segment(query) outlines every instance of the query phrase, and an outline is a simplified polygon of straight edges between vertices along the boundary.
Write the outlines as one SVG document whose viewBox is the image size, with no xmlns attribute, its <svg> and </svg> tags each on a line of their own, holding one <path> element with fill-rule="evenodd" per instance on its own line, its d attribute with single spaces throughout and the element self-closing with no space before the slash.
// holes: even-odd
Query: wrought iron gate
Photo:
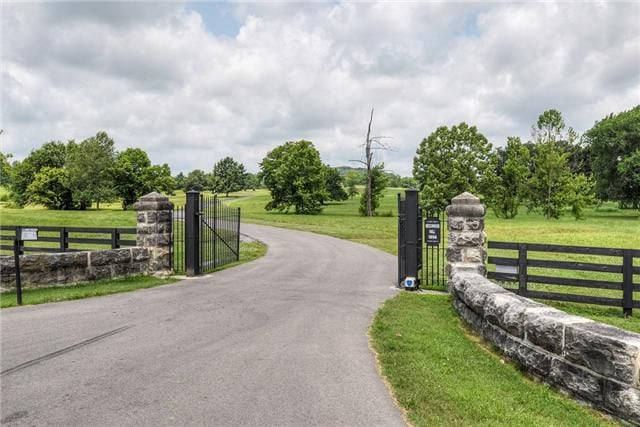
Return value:
<svg viewBox="0 0 640 427">
<path fill-rule="evenodd" d="M 398 193 L 398 286 L 404 287 L 406 277 L 418 279 L 416 287 L 445 288 L 447 283 L 446 266 L 446 215 L 444 210 L 421 209 L 419 205 L 419 194 L 416 190 L 410 189 L 405 192 L 404 200 Z"/>
<path fill-rule="evenodd" d="M 188 191 L 186 205 L 175 207 L 173 214 L 172 254 L 173 268 L 176 273 L 186 273 L 189 277 L 214 271 L 218 267 L 239 260 L 240 252 L 240 208 L 233 208 L 226 206 L 216 196 L 206 197 L 196 191 Z"/>
</svg>

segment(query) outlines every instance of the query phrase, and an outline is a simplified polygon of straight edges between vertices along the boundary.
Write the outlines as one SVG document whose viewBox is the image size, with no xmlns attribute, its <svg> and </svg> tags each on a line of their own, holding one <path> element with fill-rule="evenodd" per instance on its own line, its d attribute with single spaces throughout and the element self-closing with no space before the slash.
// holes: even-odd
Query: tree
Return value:
<svg viewBox="0 0 640 427">
<path fill-rule="evenodd" d="M 349 171 L 345 176 L 345 183 L 347 187 L 347 193 L 349 198 L 352 198 L 359 194 L 359 192 L 356 186 L 361 184 L 363 175 L 355 171 Z"/>
<path fill-rule="evenodd" d="M 490 205 L 498 218 L 512 219 L 517 215 L 519 205 L 524 201 L 526 194 L 526 188 L 530 175 L 530 152 L 518 137 L 509 137 L 505 149 L 500 148 L 496 150 L 495 166 L 488 174 L 484 190 Z"/>
<path fill-rule="evenodd" d="M 230 192 L 240 191 L 244 188 L 246 171 L 244 165 L 236 161 L 230 157 L 225 157 L 214 165 L 213 172 L 214 181 L 215 185 L 213 189 L 216 193 L 219 192 L 225 193 L 228 198 Z"/>
<path fill-rule="evenodd" d="M 115 156 L 114 141 L 104 132 L 98 132 L 95 137 L 88 138 L 78 144 L 72 143 L 68 144 L 66 164 L 69 185 L 72 190 L 74 199 L 82 210 L 92 203 L 96 201 L 96 208 L 100 209 L 100 202 L 113 200 L 116 196 L 113 183 L 112 167 Z"/>
<path fill-rule="evenodd" d="M 640 104 L 630 110 L 610 115 L 599 121 L 585 134 L 586 143 L 589 147 L 591 156 L 591 165 L 596 183 L 596 194 L 600 200 L 617 200 L 622 207 L 629 207 L 640 208 L 640 194 L 637 182 L 628 181 L 629 175 L 623 178 L 622 173 L 629 170 L 627 166 L 620 167 L 628 158 L 633 156 L 636 151 L 640 149 Z"/>
<path fill-rule="evenodd" d="M 260 179 L 259 179 L 257 174 L 251 173 L 246 173 L 245 176 L 244 182 L 243 189 L 251 189 L 254 191 L 258 188 L 260 188 L 261 184 Z"/>
<path fill-rule="evenodd" d="M 127 209 L 131 206 L 142 196 L 150 192 L 155 191 L 171 194 L 175 186 L 175 182 L 171 176 L 171 171 L 167 164 L 152 166 L 147 154 L 144 150 L 137 148 L 129 148 L 117 154 L 113 170 L 113 175 L 115 188 L 117 195 L 121 198 L 123 209 Z"/>
<path fill-rule="evenodd" d="M 567 205 L 571 206 L 571 212 L 577 220 L 582 217 L 582 210 L 585 205 L 592 202 L 593 198 L 592 194 L 593 188 L 592 181 L 583 174 L 579 173 L 572 173 L 569 163 L 572 148 L 579 137 L 570 127 L 565 133 L 565 124 L 560 112 L 552 109 L 544 112 L 540 115 L 536 125 L 531 129 L 535 144 L 535 152 L 533 172 L 529 181 L 527 194 L 529 210 L 541 210 L 547 219 L 558 218 L 562 215 L 562 209 Z"/>
<path fill-rule="evenodd" d="M 387 177 L 384 171 L 384 164 L 380 164 L 376 165 L 372 168 L 371 173 L 370 187 L 366 187 L 364 192 L 361 197 L 359 211 L 363 216 L 369 216 L 370 211 L 374 216 L 380 203 L 380 200 L 383 196 L 383 192 L 387 185 Z M 371 189 L 371 197 L 368 197 L 369 188 Z"/>
<path fill-rule="evenodd" d="M 67 149 L 65 144 L 57 141 L 51 141 L 34 150 L 21 162 L 16 162 L 12 168 L 11 179 L 11 187 L 12 197 L 15 203 L 19 206 L 23 206 L 28 202 L 27 189 L 34 180 L 36 174 L 45 167 L 54 168 L 63 168 L 65 164 Z"/>
<path fill-rule="evenodd" d="M 287 142 L 270 151 L 260 164 L 261 170 L 260 175 L 265 185 L 270 191 L 272 199 L 265 207 L 266 210 L 276 210 L 288 212 L 292 206 L 297 214 L 318 214 L 322 209 L 321 205 L 324 195 L 324 186 L 323 167 L 319 153 L 310 141 L 301 140 L 296 142 Z"/>
<path fill-rule="evenodd" d="M 6 154 L 0 151 L 0 186 L 6 186 L 4 187 L 10 186 L 11 182 L 11 165 L 9 161 L 12 157 L 12 154 L 8 153 Z"/>
<path fill-rule="evenodd" d="M 562 212 L 562 208 L 569 203 L 568 187 L 571 182 L 571 174 L 567 162 L 567 154 L 563 152 L 553 140 L 549 140 L 538 144 L 537 156 L 534 160 L 535 168 L 528 185 L 528 204 L 529 210 L 541 210 L 546 219 L 559 218 Z"/>
<path fill-rule="evenodd" d="M 181 172 L 179 172 L 175 177 L 174 175 L 175 189 L 178 190 L 185 190 L 185 183 L 186 179 L 185 175 Z"/>
<path fill-rule="evenodd" d="M 343 201 L 348 199 L 349 195 L 345 191 L 343 187 L 343 178 L 338 170 L 327 165 L 324 166 L 325 189 L 327 196 L 329 200 L 339 201 Z"/>
<path fill-rule="evenodd" d="M 444 209 L 453 197 L 463 192 L 478 192 L 492 165 L 491 160 L 492 146 L 482 134 L 474 127 L 463 122 L 450 128 L 443 126 L 438 128 L 420 143 L 413 164 L 413 175 L 421 192 L 423 205 L 432 209 Z"/>
<path fill-rule="evenodd" d="M 45 166 L 35 175 L 33 180 L 29 185 L 25 193 L 26 200 L 30 203 L 35 203 L 44 205 L 47 209 L 56 209 L 65 210 L 74 209 L 73 195 L 71 190 L 68 185 L 68 175 L 66 169 Z"/>
<path fill-rule="evenodd" d="M 191 171 L 184 180 L 184 191 L 198 191 L 202 192 L 211 187 L 211 176 L 205 172 L 199 169 L 194 169 L 196 170 Z"/>
<path fill-rule="evenodd" d="M 381 136 L 371 136 L 371 131 L 374 109 L 372 109 L 371 112 L 367 130 L 366 138 L 364 146 L 365 148 L 365 160 L 356 160 L 366 166 L 366 185 L 364 195 L 365 199 L 365 208 L 366 216 L 373 216 L 375 210 L 373 207 L 373 202 L 372 198 L 374 193 L 373 190 L 373 169 L 375 165 L 373 163 L 373 155 L 375 150 L 385 150 L 388 148 L 380 141 L 387 137 Z"/>
<path fill-rule="evenodd" d="M 635 208 L 639 208 L 640 194 L 640 147 L 630 155 L 620 161 L 617 168 L 617 172 L 620 177 L 620 188 L 626 202 Z"/>
</svg>

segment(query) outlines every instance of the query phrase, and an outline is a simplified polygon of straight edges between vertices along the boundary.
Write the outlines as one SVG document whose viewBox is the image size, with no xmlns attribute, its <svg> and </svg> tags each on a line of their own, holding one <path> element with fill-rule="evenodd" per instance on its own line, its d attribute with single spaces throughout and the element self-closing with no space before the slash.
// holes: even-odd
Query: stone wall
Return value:
<svg viewBox="0 0 640 427">
<path fill-rule="evenodd" d="M 23 288 L 43 287 L 104 279 L 109 279 L 149 273 L 150 249 L 141 247 L 108 250 L 26 255 L 20 256 L 21 282 Z M 4 291 L 15 289 L 15 268 L 13 256 L 2 256 L 0 260 L 0 268 L 2 272 L 0 282 L 0 289 Z"/>
<path fill-rule="evenodd" d="M 171 274 L 171 246 L 172 220 L 171 215 L 173 206 L 167 197 L 154 192 L 140 198 L 134 207 L 137 211 L 137 226 L 136 247 L 106 250 L 57 253 L 52 254 L 48 253 L 20 256 L 21 283 L 24 288 L 69 284 L 102 279 L 110 279 L 142 274 L 166 275 Z M 15 288 L 15 268 L 13 256 L 1 256 L 0 261 L 0 293 Z"/>
<path fill-rule="evenodd" d="M 486 271 L 483 224 L 484 209 L 477 198 L 466 193 L 454 199 L 448 208 L 449 246 L 448 255 L 449 287 L 455 309 L 472 328 L 502 353 L 534 376 L 567 392 L 576 398 L 633 424 L 640 425 L 640 335 L 584 318 L 571 315 L 515 294 L 493 283 L 484 277 Z"/>
</svg>

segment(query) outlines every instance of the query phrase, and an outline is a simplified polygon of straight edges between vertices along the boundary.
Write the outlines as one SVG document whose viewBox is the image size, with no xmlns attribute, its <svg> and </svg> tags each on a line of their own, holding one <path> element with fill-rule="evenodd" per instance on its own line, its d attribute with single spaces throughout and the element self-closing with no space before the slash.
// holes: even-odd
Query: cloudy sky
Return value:
<svg viewBox="0 0 640 427">
<path fill-rule="evenodd" d="M 405 2 L 367 3 L 334 2 L 294 3 L 125 2 L 107 3 L 86 2 L 29 4 L 1 2 L 1 49 L 1 149 L 19 159 L 48 140 L 81 140 L 103 129 L 115 138 L 118 149 L 137 146 L 146 150 L 154 163 L 169 163 L 174 173 L 200 168 L 208 171 L 216 160 L 228 155 L 242 161 L 253 172 L 268 150 L 288 140 L 308 139 L 315 143 L 324 161 L 337 167 L 359 157 L 370 110 L 375 107 L 374 134 L 388 136 L 393 150 L 380 155 L 389 170 L 408 176 L 417 144 L 437 127 L 465 122 L 475 125 L 495 145 L 503 145 L 510 134 L 528 139 L 531 126 L 543 110 L 556 107 L 564 114 L 566 123 L 582 133 L 607 114 L 624 110 L 640 103 L 640 2 L 520 3 Z"/>
</svg>

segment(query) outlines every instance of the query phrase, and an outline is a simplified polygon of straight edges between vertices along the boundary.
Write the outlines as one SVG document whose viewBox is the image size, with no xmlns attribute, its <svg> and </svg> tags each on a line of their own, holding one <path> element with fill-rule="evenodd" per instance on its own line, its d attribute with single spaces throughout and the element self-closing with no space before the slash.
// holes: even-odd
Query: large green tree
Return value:
<svg viewBox="0 0 640 427">
<path fill-rule="evenodd" d="M 301 140 L 296 142 L 287 142 L 270 151 L 260 164 L 261 170 L 260 175 L 265 185 L 270 191 L 272 199 L 265 207 L 266 210 L 276 210 L 288 212 L 292 206 L 297 214 L 316 214 L 322 211 L 322 201 L 324 197 L 324 188 L 323 165 L 318 151 L 310 141 Z"/>
<path fill-rule="evenodd" d="M 27 189 L 34 180 L 37 173 L 46 167 L 53 168 L 63 168 L 65 164 L 67 152 L 67 147 L 63 142 L 51 141 L 34 150 L 21 162 L 16 162 L 12 168 L 11 175 L 11 195 L 15 203 L 19 206 L 23 206 L 28 203 Z"/>
<path fill-rule="evenodd" d="M 484 191 L 489 204 L 498 218 L 513 219 L 517 215 L 519 205 L 523 202 L 526 196 L 526 189 L 530 174 L 530 152 L 518 137 L 508 137 L 506 148 L 497 148 L 494 160 L 494 168 L 488 173 Z"/>
<path fill-rule="evenodd" d="M 370 183 L 371 192 L 370 205 L 372 215 L 376 215 L 376 211 L 380 204 L 380 200 L 384 197 L 383 192 L 387 186 L 388 178 L 384 171 L 384 164 L 380 163 L 371 168 Z M 368 189 L 366 185 L 364 191 L 361 196 L 359 210 L 360 214 L 364 216 L 370 216 L 367 211 Z"/>
<path fill-rule="evenodd" d="M 114 189 L 112 168 L 115 157 L 114 141 L 110 138 L 106 132 L 98 132 L 96 136 L 86 139 L 78 144 L 69 144 L 66 165 L 69 182 L 75 200 L 81 209 L 85 208 L 93 202 L 97 203 L 95 208 L 100 209 L 100 203 L 114 200 L 116 196 Z"/>
<path fill-rule="evenodd" d="M 12 166 L 9 160 L 12 158 L 12 154 L 8 153 L 4 153 L 0 151 L 0 186 L 6 186 L 4 187 L 10 186 L 11 180 L 11 170 Z"/>
<path fill-rule="evenodd" d="M 622 207 L 640 208 L 640 183 L 634 180 L 629 166 L 635 161 L 631 160 L 640 149 L 640 104 L 632 109 L 616 114 L 612 114 L 597 122 L 585 135 L 586 141 L 589 146 L 591 155 L 591 165 L 596 183 L 596 194 L 600 200 L 614 200 L 619 202 Z"/>
<path fill-rule="evenodd" d="M 198 169 L 190 171 L 184 180 L 183 186 L 185 191 L 198 191 L 202 192 L 211 187 L 211 176 L 202 170 Z"/>
<path fill-rule="evenodd" d="M 137 148 L 129 148 L 117 154 L 113 170 L 112 168 L 115 190 L 118 196 L 122 201 L 123 208 L 127 209 L 135 203 L 140 197 L 153 191 L 172 194 L 175 187 L 175 182 L 172 177 L 170 169 L 167 164 L 159 165 L 152 165 L 147 154 L 144 150 Z"/>
<path fill-rule="evenodd" d="M 347 200 L 349 196 L 343 187 L 343 178 L 338 169 L 325 165 L 324 169 L 325 185 L 325 190 L 328 200 L 341 201 Z"/>
<path fill-rule="evenodd" d="M 570 152 L 567 147 L 573 145 L 577 138 L 577 134 L 570 128 L 565 132 L 565 124 L 560 112 L 552 109 L 541 114 L 532 132 L 535 144 L 535 155 L 533 163 L 533 171 L 527 187 L 528 206 L 530 210 L 540 210 L 547 219 L 558 218 L 562 215 L 564 207 L 570 206 L 572 214 L 578 219 L 582 217 L 582 211 L 585 205 L 590 204 L 593 198 L 591 194 L 593 190 L 592 181 L 583 174 L 577 173 L 572 173 L 569 163 Z"/>
<path fill-rule="evenodd" d="M 212 175 L 214 179 L 214 192 L 225 193 L 227 197 L 230 192 L 234 192 L 243 190 L 245 185 L 246 173 L 244 165 L 230 157 L 225 157 L 214 165 Z"/>
<path fill-rule="evenodd" d="M 45 166 L 36 173 L 33 180 L 28 186 L 25 192 L 25 196 L 28 203 L 40 204 L 49 209 L 66 210 L 73 209 L 76 207 L 74 203 L 72 192 L 68 184 L 69 178 L 66 169 L 62 168 Z"/>
<path fill-rule="evenodd" d="M 417 150 L 413 165 L 413 175 L 421 192 L 423 205 L 433 209 L 444 209 L 453 197 L 463 192 L 479 192 L 483 182 L 491 168 L 492 164 L 491 160 L 492 146 L 482 134 L 474 126 L 470 126 L 463 122 L 456 126 L 449 128 L 445 126 L 440 127 L 421 142 Z"/>
</svg>

